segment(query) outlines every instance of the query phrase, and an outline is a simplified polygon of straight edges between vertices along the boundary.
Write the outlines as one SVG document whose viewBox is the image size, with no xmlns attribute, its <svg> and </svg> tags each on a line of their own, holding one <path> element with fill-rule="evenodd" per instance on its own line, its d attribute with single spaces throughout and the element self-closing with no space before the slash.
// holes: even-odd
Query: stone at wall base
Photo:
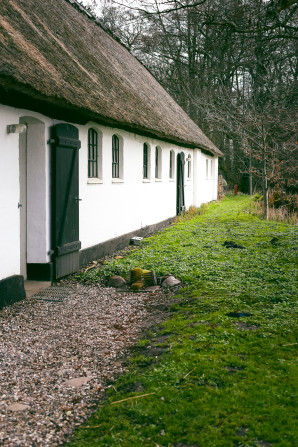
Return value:
<svg viewBox="0 0 298 447">
<path fill-rule="evenodd" d="M 0 280 L 0 309 L 15 302 L 19 301 L 25 298 L 26 294 L 24 286 L 24 277 L 20 275 L 13 275 L 13 276 Z"/>
<path fill-rule="evenodd" d="M 108 279 L 107 286 L 108 287 L 120 288 L 126 285 L 126 281 L 120 276 L 116 275 L 114 276 L 113 276 Z"/>
<path fill-rule="evenodd" d="M 181 283 L 181 281 L 177 279 L 173 276 L 169 276 L 161 283 L 162 287 L 172 287 L 177 285 Z"/>
</svg>

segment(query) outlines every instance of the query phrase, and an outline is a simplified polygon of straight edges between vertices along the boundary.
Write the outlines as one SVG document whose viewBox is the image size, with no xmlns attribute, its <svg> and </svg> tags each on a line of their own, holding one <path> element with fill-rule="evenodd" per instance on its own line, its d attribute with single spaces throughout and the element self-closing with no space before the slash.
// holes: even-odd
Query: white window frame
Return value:
<svg viewBox="0 0 298 447">
<path fill-rule="evenodd" d="M 90 126 L 87 130 L 87 183 L 91 184 L 96 183 L 103 183 L 102 162 L 102 132 L 95 126 Z M 89 177 L 89 148 L 90 142 L 89 138 L 91 129 L 92 130 L 97 133 L 97 171 L 96 176 Z"/>
<path fill-rule="evenodd" d="M 211 179 L 214 179 L 215 169 L 215 161 L 216 160 L 212 159 L 211 158 L 210 163 Z"/>
<path fill-rule="evenodd" d="M 124 158 L 123 151 L 124 153 L 123 146 L 123 137 L 117 133 L 114 133 L 112 137 L 111 145 L 112 153 L 112 182 L 115 183 L 123 182 L 124 178 L 124 167 L 123 169 L 124 163 Z M 118 176 L 113 177 L 113 159 L 114 147 L 113 145 L 114 137 L 117 137 L 119 143 L 118 154 Z"/>
<path fill-rule="evenodd" d="M 187 159 L 187 180 L 191 180 L 192 176 L 192 169 L 191 154 L 188 154 Z"/>
<path fill-rule="evenodd" d="M 148 142 L 144 142 L 143 145 L 143 165 L 142 163 L 143 171 L 143 182 L 150 182 L 151 180 L 151 147 Z M 145 144 L 147 147 L 147 177 L 144 176 L 144 150 Z"/>
<path fill-rule="evenodd" d="M 157 181 L 161 181 L 162 179 L 162 150 L 160 146 L 156 146 L 155 149 L 155 160 L 154 158 L 155 164 L 155 180 Z"/>
<path fill-rule="evenodd" d="M 170 180 L 174 180 L 175 178 L 175 154 L 174 150 L 170 150 L 169 161 L 169 178 Z M 172 160 L 172 165 L 171 163 Z"/>
</svg>

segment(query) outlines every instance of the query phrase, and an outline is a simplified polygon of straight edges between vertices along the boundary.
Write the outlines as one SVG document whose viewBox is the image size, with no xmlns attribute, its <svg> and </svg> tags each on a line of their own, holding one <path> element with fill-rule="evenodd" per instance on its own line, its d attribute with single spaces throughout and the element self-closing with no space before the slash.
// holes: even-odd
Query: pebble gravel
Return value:
<svg viewBox="0 0 298 447">
<path fill-rule="evenodd" d="M 39 294 L 0 310 L 0 445 L 12 447 L 52 447 L 62 445 L 70 438 L 74 428 L 82 423 L 94 410 L 115 378 L 125 370 L 124 361 L 130 349 L 145 329 L 162 319 L 157 304 L 163 301 L 165 293 L 155 287 L 151 292 L 131 293 L 97 285 L 63 284 L 52 287 Z"/>
</svg>

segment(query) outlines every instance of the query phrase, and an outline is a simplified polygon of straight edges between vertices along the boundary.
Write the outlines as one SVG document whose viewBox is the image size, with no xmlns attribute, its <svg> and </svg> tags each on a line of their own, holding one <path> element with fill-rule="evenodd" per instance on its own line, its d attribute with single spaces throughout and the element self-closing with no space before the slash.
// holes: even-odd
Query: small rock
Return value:
<svg viewBox="0 0 298 447">
<path fill-rule="evenodd" d="M 242 321 L 240 322 L 239 323 L 237 320 L 236 325 L 239 330 L 246 330 L 253 331 L 259 329 L 259 326 L 253 325 L 248 324 Z"/>
<path fill-rule="evenodd" d="M 7 407 L 8 409 L 9 410 L 14 412 L 19 411 L 23 411 L 28 409 L 31 408 L 27 405 L 19 403 L 16 403 L 12 404 Z"/>
<path fill-rule="evenodd" d="M 171 287 L 177 285 L 181 283 L 181 281 L 177 279 L 173 276 L 170 276 L 168 277 L 163 281 L 161 285 L 163 286 L 161 287 Z"/>
<path fill-rule="evenodd" d="M 226 241 L 222 244 L 227 248 L 232 248 L 245 249 L 245 247 L 238 244 L 233 241 Z"/>
<path fill-rule="evenodd" d="M 64 382 L 64 385 L 74 387 L 80 387 L 85 384 L 91 379 L 87 377 L 79 377 L 77 378 L 70 379 Z"/>
<path fill-rule="evenodd" d="M 238 318 L 244 317 L 248 317 L 252 316 L 252 314 L 248 312 L 230 312 L 226 314 L 228 316 Z"/>
<path fill-rule="evenodd" d="M 109 287 L 113 287 L 118 288 L 125 286 L 123 285 L 126 285 L 126 281 L 120 276 L 117 275 L 110 277 L 107 283 L 108 288 Z"/>
<path fill-rule="evenodd" d="M 140 245 L 142 240 L 143 240 L 143 237 L 139 237 L 135 236 L 131 238 L 130 241 L 130 245 Z"/>
<path fill-rule="evenodd" d="M 273 246 L 277 245 L 277 244 L 279 240 L 277 237 L 273 237 L 270 241 L 270 242 Z"/>
<path fill-rule="evenodd" d="M 236 436 L 243 437 L 241 436 L 246 436 L 249 431 L 249 428 L 245 427 L 241 427 L 236 431 L 235 435 L 236 433 Z"/>
<path fill-rule="evenodd" d="M 146 291 L 153 292 L 155 292 L 159 290 L 160 288 L 161 287 L 157 285 L 155 286 L 150 286 L 146 287 Z"/>
<path fill-rule="evenodd" d="M 123 259 L 123 256 L 118 255 L 120 256 L 115 256 L 115 258 L 113 259 L 120 260 L 118 259 Z"/>
<path fill-rule="evenodd" d="M 121 330 L 122 331 L 126 329 L 125 326 L 124 326 L 120 324 L 117 323 L 113 325 L 114 328 L 118 330 Z"/>
</svg>

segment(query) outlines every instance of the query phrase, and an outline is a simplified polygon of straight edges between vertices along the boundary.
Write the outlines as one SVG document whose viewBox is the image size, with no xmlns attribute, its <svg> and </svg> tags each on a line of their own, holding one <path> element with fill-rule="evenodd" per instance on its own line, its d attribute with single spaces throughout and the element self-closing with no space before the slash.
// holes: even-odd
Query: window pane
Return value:
<svg viewBox="0 0 298 447">
<path fill-rule="evenodd" d="M 143 148 L 143 178 L 146 179 L 148 178 L 148 147 L 146 143 L 144 143 Z"/>
<path fill-rule="evenodd" d="M 98 176 L 98 135 L 96 131 L 94 129 L 90 128 L 88 131 L 88 176 L 89 178 L 93 178 Z"/>
<path fill-rule="evenodd" d="M 115 178 L 119 178 L 119 138 L 115 135 L 113 135 L 112 140 L 112 177 Z"/>
</svg>

